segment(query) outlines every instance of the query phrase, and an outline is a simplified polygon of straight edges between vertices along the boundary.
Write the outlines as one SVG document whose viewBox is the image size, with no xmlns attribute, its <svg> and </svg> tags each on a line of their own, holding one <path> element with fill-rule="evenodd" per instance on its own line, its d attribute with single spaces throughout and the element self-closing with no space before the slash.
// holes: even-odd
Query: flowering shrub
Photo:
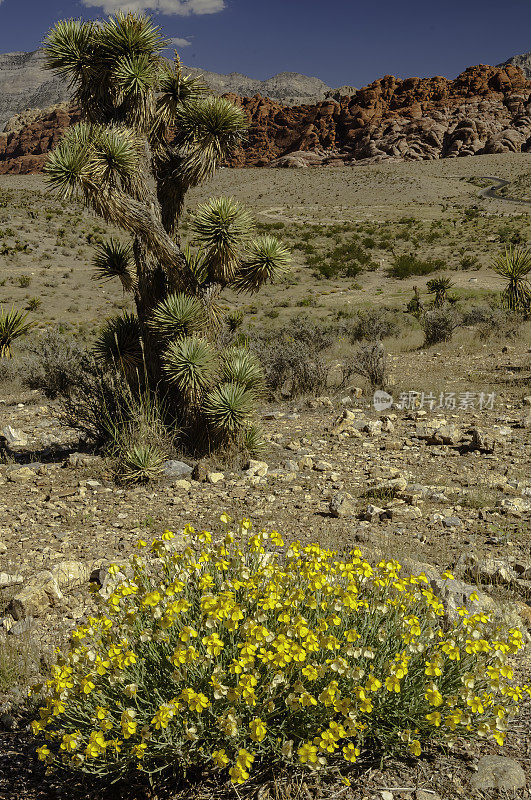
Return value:
<svg viewBox="0 0 531 800">
<path fill-rule="evenodd" d="M 47 739 L 37 752 L 50 766 L 64 766 L 88 773 L 116 777 L 135 769 L 151 774 L 171 767 L 184 773 L 193 765 L 227 771 L 232 782 L 243 783 L 260 763 L 298 765 L 314 770 L 351 765 L 368 744 L 384 752 L 405 751 L 419 757 L 425 742 L 435 738 L 451 744 L 457 737 L 479 735 L 503 744 L 508 717 L 516 713 L 526 687 L 514 686 L 510 657 L 523 646 L 519 630 L 496 630 L 486 614 L 460 609 L 456 622 L 443 621 L 443 606 L 430 588 L 426 576 L 403 576 L 397 561 L 383 561 L 372 567 L 357 549 L 347 555 L 297 543 L 285 548 L 279 533 L 254 532 L 246 519 L 231 532 L 229 518 L 221 516 L 227 532 L 214 542 L 210 533 L 185 527 L 186 547 L 179 549 L 173 533 L 167 531 L 151 544 L 151 555 L 135 554 L 121 578 L 116 564 L 108 570 L 115 578 L 101 613 L 74 631 L 69 652 L 59 655 L 49 680 L 32 690 L 44 697 L 39 719 L 32 723 L 34 733 Z"/>
</svg>

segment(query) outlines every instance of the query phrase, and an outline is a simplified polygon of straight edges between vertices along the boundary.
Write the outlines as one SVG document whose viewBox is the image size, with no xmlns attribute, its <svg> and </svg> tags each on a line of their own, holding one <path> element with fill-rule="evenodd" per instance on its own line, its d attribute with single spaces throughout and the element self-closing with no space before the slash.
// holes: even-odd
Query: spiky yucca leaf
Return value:
<svg viewBox="0 0 531 800">
<path fill-rule="evenodd" d="M 199 243 L 206 253 L 205 257 L 210 277 L 222 283 L 228 283 L 233 279 L 240 259 L 253 229 L 253 224 L 250 214 L 234 198 L 218 197 L 198 206 L 193 218 L 191 227 L 195 240 Z"/>
<path fill-rule="evenodd" d="M 183 293 L 173 293 L 166 298 L 155 308 L 150 321 L 150 327 L 159 335 L 167 339 L 175 339 L 201 332 L 204 328 L 206 322 L 204 310 L 199 300 Z"/>
<path fill-rule="evenodd" d="M 267 448 L 267 444 L 263 436 L 262 430 L 258 427 L 252 424 L 245 427 L 242 432 L 242 444 L 246 451 L 252 456 L 257 456 L 263 453 Z"/>
<path fill-rule="evenodd" d="M 99 56 L 113 63 L 122 56 L 135 55 L 146 55 L 154 59 L 159 57 L 169 42 L 162 36 L 160 27 L 153 23 L 152 19 L 144 14 L 119 11 L 97 27 L 96 38 Z"/>
<path fill-rule="evenodd" d="M 531 247 L 515 247 L 511 246 L 493 260 L 492 269 L 507 281 L 507 285 L 502 294 L 502 301 L 505 307 L 512 311 L 528 311 L 531 307 L 531 287 L 526 277 L 531 271 Z"/>
<path fill-rule="evenodd" d="M 132 291 L 134 287 L 134 278 L 132 273 L 133 261 L 133 254 L 131 246 L 111 238 L 98 245 L 93 260 L 94 274 L 93 276 L 95 280 L 108 280 L 117 278 L 121 281 L 124 291 Z"/>
<path fill-rule="evenodd" d="M 207 279 L 208 269 L 207 271 L 206 254 L 201 250 L 193 251 L 187 244 L 183 249 L 183 254 L 186 266 L 192 274 L 196 282 L 199 284 L 203 283 Z"/>
<path fill-rule="evenodd" d="M 117 466 L 116 471 L 117 477 L 125 483 L 146 483 L 160 477 L 164 470 L 165 454 L 160 451 L 157 445 L 149 443 L 130 443 L 126 441 L 119 442 L 116 451 Z"/>
<path fill-rule="evenodd" d="M 140 328 L 138 318 L 131 313 L 127 313 L 109 319 L 101 331 L 94 344 L 94 354 L 99 359 L 114 363 L 122 367 L 125 372 L 130 374 L 141 368 L 143 356 Z"/>
<path fill-rule="evenodd" d="M 129 182 L 134 178 L 140 164 L 140 144 L 131 129 L 114 127 L 102 127 L 97 129 L 90 155 L 89 167 L 92 179 L 98 183 L 112 185 L 119 179 Z"/>
<path fill-rule="evenodd" d="M 233 436 L 247 426 L 254 409 L 254 394 L 238 384 L 231 382 L 227 382 L 215 387 L 206 397 L 203 406 L 205 416 L 215 432 L 224 436 Z"/>
<path fill-rule="evenodd" d="M 210 386 L 217 364 L 216 355 L 211 345 L 203 338 L 196 336 L 189 336 L 171 344 L 164 354 L 163 361 L 163 367 L 169 382 L 178 387 L 181 392 L 186 395 L 189 400 L 196 401 L 204 390 Z"/>
<path fill-rule="evenodd" d="M 69 199 L 80 186 L 83 180 L 89 177 L 90 173 L 88 168 L 93 126 L 86 123 L 80 123 L 66 131 L 58 146 L 48 155 L 43 169 L 48 186 L 59 194 L 64 199 Z"/>
<path fill-rule="evenodd" d="M 113 79 L 121 95 L 126 97 L 129 96 L 137 97 L 155 88 L 158 75 L 157 65 L 153 61 L 148 54 L 136 54 L 132 55 L 124 55 L 118 60 L 113 71 Z"/>
<path fill-rule="evenodd" d="M 57 73 L 70 78 L 71 83 L 81 79 L 83 73 L 92 62 L 94 38 L 94 23 L 70 19 L 57 22 L 47 35 L 43 42 L 44 62 L 44 67 Z"/>
<path fill-rule="evenodd" d="M 159 90 L 156 107 L 156 125 L 162 122 L 166 127 L 174 124 L 178 108 L 185 103 L 192 103 L 207 92 L 207 88 L 197 79 L 189 75 L 183 75 L 180 63 L 176 55 L 176 64 L 171 64 L 164 62 L 160 69 L 158 86 Z"/>
<path fill-rule="evenodd" d="M 13 341 L 25 335 L 30 331 L 34 324 L 26 321 L 28 315 L 13 308 L 7 312 L 0 308 L 0 358 L 11 358 L 11 346 Z"/>
<path fill-rule="evenodd" d="M 290 251 L 275 237 L 268 234 L 257 238 L 251 242 L 234 282 L 234 287 L 240 292 L 256 292 L 267 282 L 272 282 L 283 272 L 288 268 L 291 261 Z"/>
<path fill-rule="evenodd" d="M 177 141 L 183 148 L 182 172 L 189 184 L 197 184 L 211 177 L 217 168 L 234 150 L 241 142 L 248 127 L 247 118 L 244 111 L 224 98 L 205 95 L 193 98 L 177 107 L 175 113 L 175 125 Z"/>
<path fill-rule="evenodd" d="M 101 190 L 106 185 L 114 185 L 121 180 L 128 183 L 134 181 L 138 172 L 141 152 L 139 140 L 131 130 L 116 126 L 109 127 L 84 123 L 80 123 L 66 131 L 58 147 L 48 155 L 44 170 L 48 185 L 64 198 L 68 198 L 78 189 Z"/>
<path fill-rule="evenodd" d="M 247 349 L 243 347 L 231 347 L 222 354 L 221 375 L 223 381 L 235 383 L 241 386 L 247 390 L 257 395 L 263 391 L 265 383 L 263 370 L 257 357 Z"/>
</svg>

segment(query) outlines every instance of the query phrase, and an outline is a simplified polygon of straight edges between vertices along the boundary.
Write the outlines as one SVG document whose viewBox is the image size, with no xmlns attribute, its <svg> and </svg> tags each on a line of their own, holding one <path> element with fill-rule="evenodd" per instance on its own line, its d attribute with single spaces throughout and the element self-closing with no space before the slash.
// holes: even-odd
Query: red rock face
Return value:
<svg viewBox="0 0 531 800">
<path fill-rule="evenodd" d="M 432 159 L 476 154 L 531 150 L 531 84 L 520 69 L 509 65 L 500 68 L 480 65 L 468 69 L 452 81 L 440 76 L 427 79 L 413 78 L 401 80 L 387 75 L 348 97 L 339 97 L 311 105 L 287 107 L 259 95 L 249 98 L 227 95 L 232 101 L 246 109 L 250 125 L 246 143 L 231 159 L 230 166 L 303 166 L 360 159 L 383 160 L 391 158 L 405 160 Z M 0 173 L 28 173 L 41 171 L 47 152 L 57 144 L 65 128 L 79 120 L 79 111 L 56 109 L 41 115 L 21 129 L 0 135 Z"/>
</svg>

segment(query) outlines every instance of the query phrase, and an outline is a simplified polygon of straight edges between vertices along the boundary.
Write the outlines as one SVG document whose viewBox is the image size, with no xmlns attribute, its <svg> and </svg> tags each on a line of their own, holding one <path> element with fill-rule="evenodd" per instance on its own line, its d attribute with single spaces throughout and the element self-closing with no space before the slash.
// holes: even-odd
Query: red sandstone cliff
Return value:
<svg viewBox="0 0 531 800">
<path fill-rule="evenodd" d="M 338 160 L 430 159 L 487 153 L 517 151 L 531 152 L 531 83 L 518 68 L 511 65 L 496 67 L 481 65 L 468 68 L 453 81 L 439 76 L 427 79 L 413 78 L 400 80 L 388 75 L 348 97 L 338 97 L 312 105 L 288 107 L 259 95 L 249 98 L 226 95 L 234 102 L 246 109 L 250 124 L 246 145 L 237 152 L 231 161 L 232 166 L 262 166 L 272 163 L 279 166 L 301 166 Z M 0 173 L 27 173 L 41 171 L 47 151 L 57 144 L 65 127 L 79 120 L 79 113 L 74 109 L 58 107 L 39 114 L 27 123 L 22 114 L 8 123 L 6 132 L 0 135 Z"/>
</svg>

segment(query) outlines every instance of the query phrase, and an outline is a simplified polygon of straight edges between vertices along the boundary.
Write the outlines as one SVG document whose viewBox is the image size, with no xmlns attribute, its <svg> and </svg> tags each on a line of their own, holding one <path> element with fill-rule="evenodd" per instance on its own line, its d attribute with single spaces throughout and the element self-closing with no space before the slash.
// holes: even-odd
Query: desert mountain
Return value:
<svg viewBox="0 0 531 800">
<path fill-rule="evenodd" d="M 505 66 L 510 65 L 518 67 L 523 71 L 527 78 L 531 79 L 531 52 L 520 54 L 521 55 L 516 55 L 498 66 Z"/>
<path fill-rule="evenodd" d="M 55 76 L 42 67 L 41 51 L 37 50 L 30 52 L 19 52 L 0 54 L 0 132 L 9 118 L 30 109 L 44 109 L 57 104 L 68 102 L 71 96 L 67 82 L 63 79 Z M 192 67 L 184 67 L 186 72 L 202 78 L 203 82 L 217 94 L 232 93 L 244 96 L 251 96 L 258 93 L 287 105 L 306 103 L 314 103 L 325 98 L 327 92 L 332 91 L 330 87 L 318 78 L 310 77 L 294 72 L 284 72 L 263 81 L 253 79 L 238 73 L 224 75 Z"/>
<path fill-rule="evenodd" d="M 246 146 L 234 155 L 230 166 L 308 166 L 324 163 L 346 163 L 363 160 L 426 160 L 487 153 L 531 152 L 531 81 L 515 66 L 494 67 L 479 65 L 467 69 L 453 81 L 443 77 L 398 79 L 392 76 L 386 76 L 351 94 L 311 104 L 288 106 L 258 95 L 247 97 L 231 94 L 226 95 L 245 109 L 249 120 L 249 129 Z M 11 119 L 0 137 L 0 173 L 28 173 L 41 171 L 48 151 L 56 145 L 66 127 L 79 120 L 79 111 L 66 103 L 44 111 L 26 112 Z"/>
</svg>

